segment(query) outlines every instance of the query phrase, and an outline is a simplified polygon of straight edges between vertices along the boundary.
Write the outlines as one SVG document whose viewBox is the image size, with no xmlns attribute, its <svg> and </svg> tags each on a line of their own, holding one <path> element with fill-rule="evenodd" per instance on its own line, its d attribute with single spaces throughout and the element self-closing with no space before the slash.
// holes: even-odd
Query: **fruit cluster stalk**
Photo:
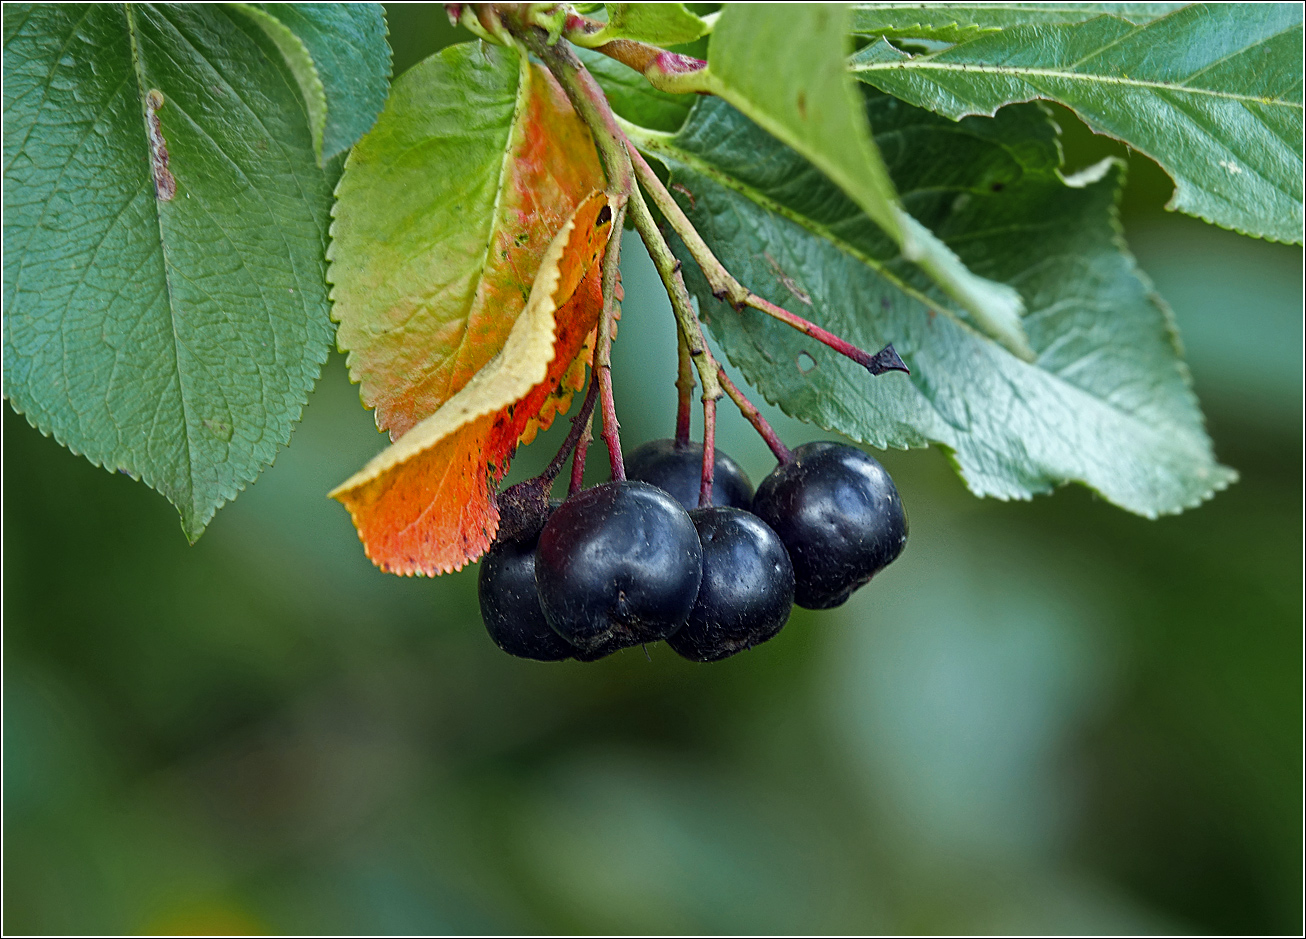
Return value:
<svg viewBox="0 0 1306 939">
<path fill-rule="evenodd" d="M 683 446 L 690 440 L 691 398 L 695 384 L 692 361 L 687 338 L 681 329 L 677 325 L 678 353 L 678 372 L 676 384 L 678 395 L 677 419 L 675 441 Z"/>
</svg>

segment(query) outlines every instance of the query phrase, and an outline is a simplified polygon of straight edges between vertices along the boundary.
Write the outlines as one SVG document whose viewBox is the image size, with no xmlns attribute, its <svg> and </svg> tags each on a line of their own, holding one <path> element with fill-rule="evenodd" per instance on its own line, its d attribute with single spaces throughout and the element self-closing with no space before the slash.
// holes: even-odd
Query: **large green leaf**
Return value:
<svg viewBox="0 0 1306 939">
<path fill-rule="evenodd" d="M 1142 26 L 1106 16 L 1078 24 L 1061 26 L 1020 26 L 977 38 L 933 55 L 903 57 L 877 43 L 853 57 L 851 68 L 856 77 L 907 101 L 953 118 L 992 113 L 1005 104 L 1041 98 L 1059 101 L 1074 109 L 1094 130 L 1117 138 L 1157 160 L 1175 180 L 1176 188 L 1169 207 L 1248 234 L 1279 241 L 1301 243 L 1303 231 L 1302 5 L 1296 3 L 1193 5 Z"/>
<path fill-rule="evenodd" d="M 1031 355 L 1020 324 L 1021 300 L 1011 288 L 977 277 L 932 233 L 903 210 L 873 139 L 853 83 L 848 78 L 844 57 L 849 42 L 850 12 L 844 5 L 775 4 L 755 5 L 728 5 L 714 27 L 708 57 L 711 89 L 785 144 L 796 150 L 822 171 L 898 244 L 904 256 L 918 264 L 985 330 L 1019 355 Z"/>
<path fill-rule="evenodd" d="M 217 508 L 252 480 L 287 440 L 330 347 L 323 254 L 331 197 L 329 183 L 317 165 L 300 92 L 274 44 L 245 16 L 218 5 L 38 5 L 6 7 L 4 26 L 4 394 L 33 425 L 96 464 L 143 479 L 177 505 L 187 537 L 197 538 Z"/>
<path fill-rule="evenodd" d="M 1027 24 L 1051 25 L 1083 22 L 1106 13 L 1139 24 L 1149 22 L 1182 7 L 1184 3 L 1004 3 L 854 3 L 853 30 L 856 34 L 889 38 L 924 39 L 955 43 L 974 38 L 981 33 Z"/>
<path fill-rule="evenodd" d="M 391 69 L 391 55 L 382 5 L 371 3 L 233 3 L 253 18 L 277 45 L 300 86 L 309 113 L 318 163 L 324 163 L 353 145 L 373 125 L 385 102 Z"/>
<path fill-rule="evenodd" d="M 1168 314 L 1124 251 L 1114 213 L 1123 168 L 1109 161 L 1068 182 L 1061 179 L 1055 127 L 1037 104 L 1004 109 L 995 119 L 973 118 L 955 123 L 874 93 L 868 111 L 888 167 L 908 207 L 979 273 L 1016 286 L 1030 309 L 1024 323 L 1038 358 L 1029 364 L 947 314 L 947 296 L 899 256 L 890 240 L 816 169 L 721 101 L 702 101 L 678 135 L 641 135 L 641 146 L 667 164 L 687 214 L 724 263 L 751 288 L 870 350 L 892 341 L 912 372 L 877 377 L 767 316 L 719 303 L 683 250 L 684 271 L 716 338 L 745 375 L 786 412 L 880 448 L 943 444 L 974 493 L 1021 499 L 1071 480 L 1085 483 L 1122 507 L 1147 516 L 1182 510 L 1230 483 L 1235 474 L 1215 463 Z"/>
</svg>

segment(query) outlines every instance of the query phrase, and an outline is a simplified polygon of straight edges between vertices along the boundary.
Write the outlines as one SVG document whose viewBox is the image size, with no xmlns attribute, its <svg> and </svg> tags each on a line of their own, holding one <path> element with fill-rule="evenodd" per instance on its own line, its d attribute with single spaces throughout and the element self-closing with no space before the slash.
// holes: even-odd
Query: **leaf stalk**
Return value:
<svg viewBox="0 0 1306 939">
<path fill-rule="evenodd" d="M 626 138 L 627 149 L 637 181 L 646 192 L 680 238 L 703 273 L 714 296 L 728 303 L 737 310 L 747 307 L 769 315 L 832 349 L 864 367 L 874 376 L 889 371 L 911 372 L 890 344 L 875 354 L 866 352 L 827 330 L 756 294 L 740 283 L 716 257 L 675 200 L 634 145 Z"/>
</svg>

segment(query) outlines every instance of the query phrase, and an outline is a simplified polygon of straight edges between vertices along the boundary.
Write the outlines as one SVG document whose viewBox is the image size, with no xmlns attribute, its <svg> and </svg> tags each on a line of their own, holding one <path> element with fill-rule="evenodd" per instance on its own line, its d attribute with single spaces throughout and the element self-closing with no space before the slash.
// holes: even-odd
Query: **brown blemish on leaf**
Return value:
<svg viewBox="0 0 1306 939">
<path fill-rule="evenodd" d="M 177 187 L 175 178 L 169 169 L 169 155 L 157 112 L 164 106 L 165 100 L 162 92 L 157 89 L 151 89 L 147 94 L 145 99 L 147 123 L 147 131 L 151 153 L 151 163 L 156 192 L 156 198 L 160 201 L 171 201 L 175 196 Z"/>
<path fill-rule="evenodd" d="M 681 193 L 688 199 L 692 210 L 696 208 L 696 201 L 691 191 L 684 186 L 678 183 L 672 183 L 670 187 L 673 190 Z"/>
<path fill-rule="evenodd" d="M 764 253 L 764 257 L 768 262 L 778 280 L 794 297 L 807 306 L 812 306 L 810 295 L 799 287 L 795 281 L 785 273 L 776 260 L 768 253 Z"/>
<path fill-rule="evenodd" d="M 800 90 L 797 95 L 796 102 L 799 113 L 801 119 L 806 120 L 807 118 L 807 109 L 805 92 Z"/>
</svg>

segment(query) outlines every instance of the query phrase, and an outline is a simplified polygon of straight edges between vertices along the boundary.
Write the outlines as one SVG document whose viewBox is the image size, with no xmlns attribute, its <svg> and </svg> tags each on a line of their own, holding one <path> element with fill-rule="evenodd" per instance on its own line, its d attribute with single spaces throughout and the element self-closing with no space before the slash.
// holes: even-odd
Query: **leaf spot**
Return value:
<svg viewBox="0 0 1306 939">
<path fill-rule="evenodd" d="M 166 103 L 163 94 L 157 89 L 152 89 L 146 95 L 145 102 L 147 113 L 147 131 L 150 145 L 152 170 L 156 192 L 156 198 L 160 201 L 171 201 L 175 196 L 177 188 L 175 178 L 169 169 L 169 156 L 157 112 Z"/>
<path fill-rule="evenodd" d="M 812 302 L 809 294 L 798 286 L 796 282 L 786 274 L 775 259 L 768 253 L 763 253 L 776 277 L 781 283 L 794 297 L 807 306 L 811 306 Z"/>
<path fill-rule="evenodd" d="M 233 433 L 233 428 L 230 422 L 213 419 L 206 419 L 201 423 L 216 437 L 224 441 L 230 441 Z"/>
<path fill-rule="evenodd" d="M 812 371 L 817 365 L 816 361 L 807 351 L 803 351 L 796 357 L 796 365 L 800 373 L 805 375 Z"/>
</svg>

